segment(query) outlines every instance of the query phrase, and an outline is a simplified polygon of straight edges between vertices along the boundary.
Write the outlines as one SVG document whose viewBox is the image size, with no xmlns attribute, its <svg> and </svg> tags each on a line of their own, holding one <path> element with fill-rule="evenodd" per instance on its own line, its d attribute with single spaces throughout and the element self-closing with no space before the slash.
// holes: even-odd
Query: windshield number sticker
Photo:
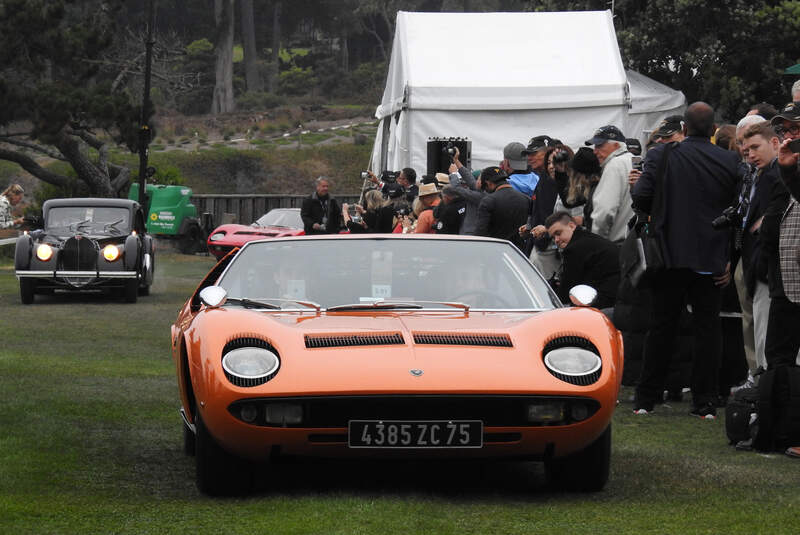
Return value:
<svg viewBox="0 0 800 535">
<path fill-rule="evenodd" d="M 372 284 L 372 298 L 391 298 L 391 285 L 377 284 Z"/>
</svg>

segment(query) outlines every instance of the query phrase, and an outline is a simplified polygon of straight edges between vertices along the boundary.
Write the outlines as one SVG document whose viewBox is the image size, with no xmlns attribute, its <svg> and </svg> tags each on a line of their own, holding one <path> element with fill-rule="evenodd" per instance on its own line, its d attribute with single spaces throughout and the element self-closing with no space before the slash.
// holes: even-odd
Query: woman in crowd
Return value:
<svg viewBox="0 0 800 535">
<path fill-rule="evenodd" d="M 353 205 L 344 204 L 342 212 L 346 226 L 351 233 L 361 233 L 365 232 L 374 233 L 391 233 L 393 229 L 394 208 L 390 200 L 385 199 L 379 190 L 374 189 L 366 192 L 364 196 L 364 207 L 357 204 Z M 353 213 L 350 213 L 352 208 Z"/>
<path fill-rule="evenodd" d="M 23 222 L 23 217 L 13 218 L 11 211 L 22 199 L 24 192 L 23 188 L 18 184 L 12 184 L 6 188 L 0 196 L 0 229 L 10 228 Z"/>
<path fill-rule="evenodd" d="M 577 223 L 591 229 L 592 196 L 599 182 L 602 171 L 598 160 L 591 148 L 587 147 L 580 147 L 568 164 L 564 163 L 556 163 L 554 167 L 555 177 L 559 190 L 559 196 L 563 205 L 568 211 L 576 207 L 583 206 L 583 216 L 578 216 Z"/>
</svg>

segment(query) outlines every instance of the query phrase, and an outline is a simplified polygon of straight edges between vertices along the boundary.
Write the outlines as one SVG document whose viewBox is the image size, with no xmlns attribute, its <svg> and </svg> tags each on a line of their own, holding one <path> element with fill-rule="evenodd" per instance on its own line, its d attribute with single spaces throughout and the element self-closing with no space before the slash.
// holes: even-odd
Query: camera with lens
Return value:
<svg viewBox="0 0 800 535">
<path fill-rule="evenodd" d="M 408 205 L 404 205 L 399 207 L 395 210 L 395 215 L 399 217 L 411 215 L 411 209 Z"/>
<path fill-rule="evenodd" d="M 715 230 L 719 230 L 731 227 L 737 228 L 741 226 L 742 220 L 741 216 L 739 213 L 739 206 L 731 206 L 722 211 L 721 215 L 714 219 L 711 224 Z"/>
<path fill-rule="evenodd" d="M 455 144 L 451 141 L 447 141 L 442 147 L 442 152 L 446 155 L 452 160 L 455 156 L 458 150 Z"/>
<path fill-rule="evenodd" d="M 400 173 L 399 171 L 383 171 L 380 177 L 380 180 L 385 183 L 390 182 L 396 182 L 397 178 L 399 177 Z"/>
<path fill-rule="evenodd" d="M 553 164 L 558 164 L 567 162 L 570 158 L 570 154 L 566 151 L 561 150 L 554 153 L 552 160 Z"/>
</svg>

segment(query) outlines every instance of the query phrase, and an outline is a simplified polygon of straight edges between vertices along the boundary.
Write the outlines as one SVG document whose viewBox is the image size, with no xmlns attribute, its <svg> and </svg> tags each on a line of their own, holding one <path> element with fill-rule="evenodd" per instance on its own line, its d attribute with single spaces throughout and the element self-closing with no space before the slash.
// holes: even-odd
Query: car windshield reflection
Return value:
<svg viewBox="0 0 800 535">
<path fill-rule="evenodd" d="M 303 223 L 299 209 L 274 209 L 269 212 L 257 220 L 252 226 L 263 227 L 272 226 L 299 229 L 303 229 Z"/>
<path fill-rule="evenodd" d="M 322 308 L 345 310 L 459 309 L 534 310 L 552 309 L 557 305 L 546 283 L 515 247 L 507 243 L 466 239 L 436 240 L 394 238 L 386 239 L 363 238 L 334 240 L 293 240 L 250 243 L 242 249 L 218 282 L 232 298 L 261 299 L 267 296 L 281 299 L 319 303 Z M 288 302 L 281 308 L 301 308 Z"/>
<path fill-rule="evenodd" d="M 69 230 L 75 232 L 115 234 L 126 233 L 129 228 L 130 211 L 126 208 L 111 207 L 63 206 L 50 208 L 47 214 L 47 219 L 45 225 L 46 230 Z"/>
</svg>

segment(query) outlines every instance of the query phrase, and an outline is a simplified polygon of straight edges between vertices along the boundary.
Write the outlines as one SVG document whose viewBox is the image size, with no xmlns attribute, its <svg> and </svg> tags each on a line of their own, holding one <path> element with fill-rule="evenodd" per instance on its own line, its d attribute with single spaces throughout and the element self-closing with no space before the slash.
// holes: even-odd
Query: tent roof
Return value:
<svg viewBox="0 0 800 535">
<path fill-rule="evenodd" d="M 635 71 L 627 70 L 626 72 L 630 88 L 631 104 L 631 108 L 629 112 L 633 114 L 666 111 L 672 111 L 685 105 L 685 98 L 684 94 Z"/>
<path fill-rule="evenodd" d="M 619 51 L 610 12 L 486 13 L 414 13 L 400 11 L 398 16 L 385 93 L 375 116 L 382 118 L 403 108 L 449 110 L 528 109 L 620 105 L 626 102 L 626 77 Z"/>
<path fill-rule="evenodd" d="M 800 64 L 796 64 L 792 66 L 785 69 L 784 74 L 800 74 Z"/>
</svg>

